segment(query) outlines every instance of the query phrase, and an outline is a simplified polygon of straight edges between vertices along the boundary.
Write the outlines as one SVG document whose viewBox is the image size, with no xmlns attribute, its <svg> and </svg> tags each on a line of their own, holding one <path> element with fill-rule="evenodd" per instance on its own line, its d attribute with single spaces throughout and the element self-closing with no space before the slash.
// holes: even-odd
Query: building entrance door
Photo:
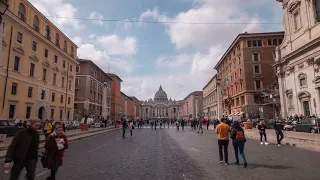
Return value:
<svg viewBox="0 0 320 180">
<path fill-rule="evenodd" d="M 310 114 L 310 112 L 309 101 L 303 101 L 303 107 L 305 116 L 309 116 Z"/>
<path fill-rule="evenodd" d="M 38 117 L 41 121 L 45 120 L 43 119 L 44 117 L 44 111 L 45 111 L 44 107 L 40 107 L 38 113 Z"/>
</svg>

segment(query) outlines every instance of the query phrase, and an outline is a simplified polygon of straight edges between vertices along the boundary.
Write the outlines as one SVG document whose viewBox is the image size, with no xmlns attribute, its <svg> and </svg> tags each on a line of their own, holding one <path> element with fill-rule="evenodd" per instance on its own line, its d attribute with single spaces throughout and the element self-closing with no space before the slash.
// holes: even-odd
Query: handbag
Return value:
<svg viewBox="0 0 320 180">
<path fill-rule="evenodd" d="M 48 154 L 46 150 L 45 152 L 43 152 L 41 157 L 41 161 L 43 168 L 48 168 Z"/>
<path fill-rule="evenodd" d="M 134 129 L 134 126 L 132 126 L 132 129 Z"/>
</svg>

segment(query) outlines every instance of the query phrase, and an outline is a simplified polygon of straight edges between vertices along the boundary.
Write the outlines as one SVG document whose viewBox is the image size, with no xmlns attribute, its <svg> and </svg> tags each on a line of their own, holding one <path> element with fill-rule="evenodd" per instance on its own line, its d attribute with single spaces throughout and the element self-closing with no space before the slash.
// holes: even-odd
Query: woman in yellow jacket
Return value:
<svg viewBox="0 0 320 180">
<path fill-rule="evenodd" d="M 52 131 L 52 127 L 53 129 L 51 122 L 50 124 L 49 120 L 46 120 L 44 125 L 43 132 L 44 130 L 44 134 L 46 138 L 51 134 Z"/>
</svg>

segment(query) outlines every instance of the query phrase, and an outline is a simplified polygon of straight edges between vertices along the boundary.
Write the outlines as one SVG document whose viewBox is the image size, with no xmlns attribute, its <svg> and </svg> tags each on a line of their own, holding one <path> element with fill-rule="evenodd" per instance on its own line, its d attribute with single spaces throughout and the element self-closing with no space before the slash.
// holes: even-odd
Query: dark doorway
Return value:
<svg viewBox="0 0 320 180">
<path fill-rule="evenodd" d="M 38 117 L 42 122 L 44 119 L 44 111 L 45 111 L 44 107 L 40 107 L 38 113 Z"/>
</svg>

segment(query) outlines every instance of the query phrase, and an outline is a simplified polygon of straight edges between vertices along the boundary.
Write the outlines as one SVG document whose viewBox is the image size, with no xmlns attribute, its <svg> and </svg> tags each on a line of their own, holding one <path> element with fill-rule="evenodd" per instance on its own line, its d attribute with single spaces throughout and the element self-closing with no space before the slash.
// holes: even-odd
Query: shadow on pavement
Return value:
<svg viewBox="0 0 320 180">
<path fill-rule="evenodd" d="M 260 168 L 275 169 L 289 169 L 294 167 L 289 166 L 277 165 L 273 165 L 261 164 L 249 163 L 248 166 L 248 168 L 252 168 L 252 169 L 256 168 Z"/>
</svg>

